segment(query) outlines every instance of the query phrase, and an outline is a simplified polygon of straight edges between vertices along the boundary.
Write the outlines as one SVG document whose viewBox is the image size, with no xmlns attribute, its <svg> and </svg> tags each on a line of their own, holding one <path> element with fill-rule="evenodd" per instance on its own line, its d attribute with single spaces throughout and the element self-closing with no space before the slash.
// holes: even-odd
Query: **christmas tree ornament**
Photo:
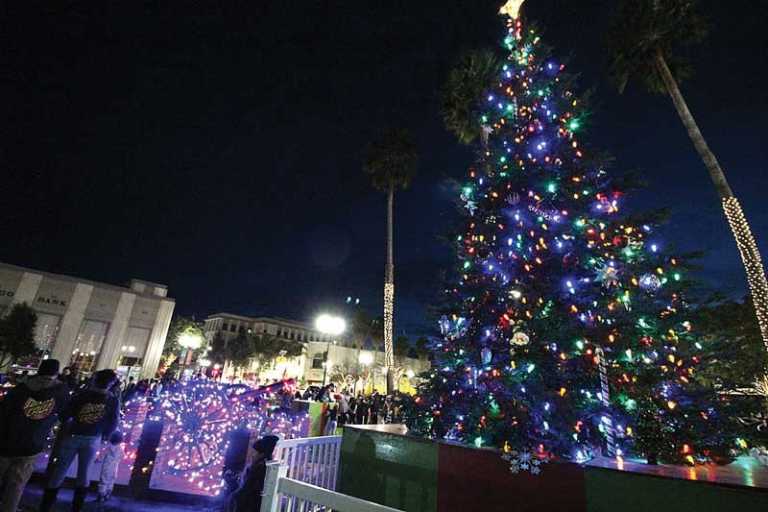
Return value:
<svg viewBox="0 0 768 512">
<path fill-rule="evenodd" d="M 468 327 L 468 323 L 465 318 L 454 315 L 450 318 L 443 314 L 438 322 L 440 332 L 446 339 L 451 340 L 462 337 L 466 334 Z"/>
<path fill-rule="evenodd" d="M 530 341 L 529 337 L 525 332 L 519 331 L 514 333 L 509 343 L 514 346 L 518 346 L 518 347 L 527 345 Z"/>
<path fill-rule="evenodd" d="M 662 282 L 657 275 L 650 273 L 646 273 L 641 276 L 639 280 L 639 286 L 644 290 L 652 293 L 657 291 L 662 287 Z"/>
<path fill-rule="evenodd" d="M 489 137 L 492 132 L 493 132 L 493 128 L 490 125 L 484 124 L 481 127 L 481 138 L 483 146 L 487 146 Z"/>
<path fill-rule="evenodd" d="M 439 325 L 440 334 L 445 337 L 448 333 L 451 325 L 450 321 L 446 315 L 442 315 L 438 321 L 438 327 Z"/>
<path fill-rule="evenodd" d="M 599 268 L 596 272 L 596 280 L 602 283 L 605 288 L 610 288 L 618 285 L 619 281 L 619 273 L 615 266 L 609 263 L 606 263 Z"/>
<path fill-rule="evenodd" d="M 580 262 L 579 258 L 575 252 L 568 252 L 563 256 L 562 261 L 562 265 L 565 267 L 572 267 L 577 266 Z"/>
<path fill-rule="evenodd" d="M 508 205 L 514 206 L 520 203 L 520 194 L 516 192 L 511 194 L 507 195 L 506 201 Z"/>
<path fill-rule="evenodd" d="M 483 347 L 481 350 L 481 361 L 483 365 L 488 365 L 491 363 L 492 357 L 492 353 L 491 349 L 487 347 Z"/>
</svg>

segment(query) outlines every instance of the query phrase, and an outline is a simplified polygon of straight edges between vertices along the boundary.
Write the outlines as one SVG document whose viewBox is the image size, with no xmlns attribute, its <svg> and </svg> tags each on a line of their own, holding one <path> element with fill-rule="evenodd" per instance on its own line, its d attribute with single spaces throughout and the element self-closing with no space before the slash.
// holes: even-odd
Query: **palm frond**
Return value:
<svg viewBox="0 0 768 512">
<path fill-rule="evenodd" d="M 708 26 L 705 20 L 696 10 L 697 4 L 696 0 L 621 0 L 608 33 L 607 44 L 609 51 L 609 73 L 619 92 L 623 92 L 630 80 L 636 79 L 652 92 L 661 93 L 665 92 L 664 85 L 656 68 L 655 59 L 657 52 L 661 52 L 676 79 L 680 81 L 690 76 L 690 69 L 680 52 L 682 48 L 698 43 L 707 36 Z"/>
<path fill-rule="evenodd" d="M 363 168 L 366 173 L 370 175 L 373 186 L 380 190 L 387 190 L 391 185 L 397 188 L 407 188 L 416 172 L 418 155 L 417 154 L 417 147 L 409 131 L 403 128 L 386 129 L 373 141 L 366 146 L 364 153 L 364 161 Z"/>
<path fill-rule="evenodd" d="M 464 52 L 449 73 L 448 78 L 442 92 L 442 115 L 446 128 L 457 136 L 460 142 L 464 144 L 471 144 L 480 134 L 481 125 L 477 115 L 479 101 L 485 90 L 493 84 L 493 80 L 498 77 L 502 61 L 496 53 L 488 48 Z"/>
</svg>

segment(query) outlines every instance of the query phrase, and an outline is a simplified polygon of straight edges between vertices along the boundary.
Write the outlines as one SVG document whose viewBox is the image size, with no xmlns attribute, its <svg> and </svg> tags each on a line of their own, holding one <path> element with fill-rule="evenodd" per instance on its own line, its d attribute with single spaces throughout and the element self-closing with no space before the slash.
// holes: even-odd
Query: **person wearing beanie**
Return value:
<svg viewBox="0 0 768 512">
<path fill-rule="evenodd" d="M 230 501 L 229 512 L 237 512 L 256 511 L 260 510 L 262 494 L 266 475 L 266 463 L 272 459 L 274 450 L 279 440 L 278 436 L 270 435 L 266 435 L 258 440 L 253 446 L 255 453 L 252 464 L 247 470 L 241 487 L 233 495 Z"/>
<path fill-rule="evenodd" d="M 108 440 L 117 427 L 119 418 L 119 399 L 111 390 L 118 377 L 114 370 L 104 369 L 93 374 L 90 386 L 74 395 L 67 407 L 62 413 L 62 422 L 66 424 L 66 431 L 53 455 L 53 465 L 40 508 L 40 512 L 49 512 L 54 508 L 59 490 L 70 467 L 76 456 L 78 460 L 76 486 L 72 506 L 72 512 L 81 512 L 87 495 L 89 482 L 89 469 L 95 458 L 103 439 Z"/>
<path fill-rule="evenodd" d="M 69 398 L 69 392 L 65 385 L 58 380 L 59 361 L 52 359 L 45 359 L 41 363 L 36 374 L 9 391 L 5 398 L 0 403 L 0 487 L 4 487 L 0 504 L 0 512 L 16 512 L 25 486 L 33 472 L 35 460 L 46 447 L 46 441 L 51 430 L 66 406 Z"/>
</svg>

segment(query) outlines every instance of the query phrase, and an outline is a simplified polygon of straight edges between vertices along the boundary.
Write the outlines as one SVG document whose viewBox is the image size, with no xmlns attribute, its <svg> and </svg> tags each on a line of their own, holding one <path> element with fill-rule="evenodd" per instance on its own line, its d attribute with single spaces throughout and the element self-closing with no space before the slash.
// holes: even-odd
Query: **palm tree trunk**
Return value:
<svg viewBox="0 0 768 512">
<path fill-rule="evenodd" d="M 715 156 L 708 146 L 701 132 L 682 95 L 661 51 L 657 50 L 656 63 L 667 90 L 673 102 L 693 144 L 703 161 L 715 186 L 717 192 L 722 199 L 733 197 L 733 193 L 721 168 Z"/>
<path fill-rule="evenodd" d="M 385 363 L 387 371 L 386 380 L 386 385 L 387 395 L 393 392 L 394 367 L 393 338 L 394 287 L 393 243 L 393 213 L 394 191 L 394 183 L 390 183 L 387 195 L 387 257 L 385 267 L 384 302 L 384 334 L 385 356 Z"/>
<path fill-rule="evenodd" d="M 762 339 L 768 351 L 768 283 L 757 245 L 738 200 L 734 196 L 725 176 L 715 156 L 708 146 L 699 128 L 684 99 L 660 49 L 656 52 L 656 65 L 672 100 L 693 144 L 703 161 L 721 199 L 723 210 L 734 237 L 742 259 L 751 293 Z"/>
</svg>

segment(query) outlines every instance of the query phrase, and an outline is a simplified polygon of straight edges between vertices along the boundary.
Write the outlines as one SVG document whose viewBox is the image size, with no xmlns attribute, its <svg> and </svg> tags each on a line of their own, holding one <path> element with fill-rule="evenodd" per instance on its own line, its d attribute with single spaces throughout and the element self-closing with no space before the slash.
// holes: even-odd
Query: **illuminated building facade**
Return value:
<svg viewBox="0 0 768 512">
<path fill-rule="evenodd" d="M 4 314 L 16 303 L 27 303 L 37 312 L 35 342 L 42 355 L 58 359 L 65 366 L 74 366 L 86 373 L 105 368 L 117 368 L 121 373 L 153 378 L 157 369 L 175 306 L 175 300 L 168 297 L 165 285 L 134 279 L 125 287 L 103 283 L 0 263 L 0 314 Z"/>
<path fill-rule="evenodd" d="M 307 324 L 293 320 L 271 317 L 251 317 L 227 313 L 218 313 L 207 317 L 204 326 L 205 336 L 209 341 L 218 335 L 229 341 L 235 339 L 239 334 L 268 335 L 304 344 L 304 354 L 295 358 L 279 358 L 270 368 L 259 368 L 254 365 L 248 370 L 264 382 L 285 378 L 294 378 L 306 385 L 321 385 L 325 382 L 346 382 L 351 387 L 384 390 L 386 386 L 384 346 L 379 346 L 370 340 L 356 340 L 344 335 L 337 337 L 319 332 Z M 396 367 L 401 388 L 409 389 L 414 376 L 429 369 L 428 359 L 413 357 L 396 357 Z"/>
</svg>

